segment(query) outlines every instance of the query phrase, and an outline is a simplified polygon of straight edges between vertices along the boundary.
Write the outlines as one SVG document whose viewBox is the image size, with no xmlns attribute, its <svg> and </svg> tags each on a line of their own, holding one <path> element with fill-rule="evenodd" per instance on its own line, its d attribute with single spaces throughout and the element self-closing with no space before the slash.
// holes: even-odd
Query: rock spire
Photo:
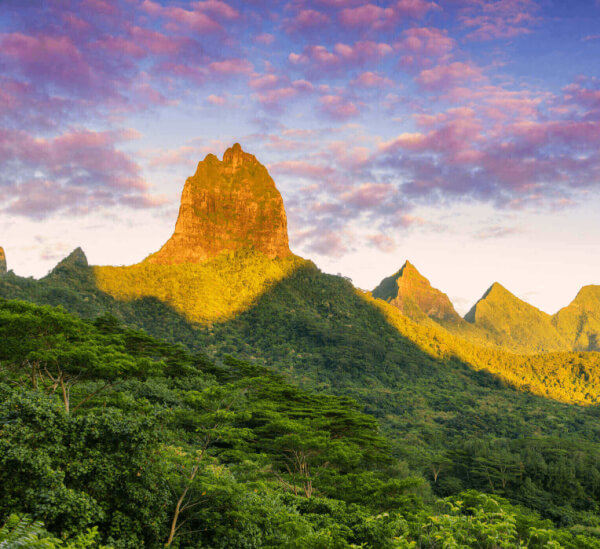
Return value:
<svg viewBox="0 0 600 549">
<path fill-rule="evenodd" d="M 249 248 L 256 249 L 270 258 L 290 256 L 287 229 L 287 221 L 282 198 L 267 170 L 254 156 L 243 151 L 237 142 L 224 153 L 222 162 L 212 153 L 199 163 L 195 174 L 186 180 L 182 194 L 178 218 L 173 235 L 159 251 L 148 257 L 145 261 L 160 264 L 200 263 L 225 251 L 233 251 Z"/>
</svg>

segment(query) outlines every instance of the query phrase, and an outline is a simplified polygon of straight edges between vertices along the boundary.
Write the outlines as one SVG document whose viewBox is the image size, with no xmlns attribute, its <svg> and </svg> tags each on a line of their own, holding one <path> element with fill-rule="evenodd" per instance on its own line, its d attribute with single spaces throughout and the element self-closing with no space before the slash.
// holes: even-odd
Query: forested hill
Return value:
<svg viewBox="0 0 600 549">
<path fill-rule="evenodd" d="M 463 547 L 598 548 L 599 463 L 597 413 L 547 402 L 543 419 L 532 414 L 545 401 L 521 395 L 521 404 L 530 399 L 529 422 L 538 422 L 536 439 L 479 441 L 451 448 L 443 455 L 426 442 L 434 430 L 420 442 L 406 431 L 390 445 L 371 416 L 363 414 L 352 400 L 299 389 L 271 370 L 229 357 L 217 361 L 121 325 L 116 318 L 104 315 L 92 321 L 79 319 L 63 310 L 0 299 L 0 492 L 0 546 L 50 549 L 196 547 L 231 548 L 414 548 Z M 429 462 L 425 476 L 396 455 L 402 446 Z M 572 421 L 574 439 L 559 440 L 540 436 Z M 477 485 L 494 495 L 466 488 Z M 450 495 L 439 499 L 430 488 Z M 549 520 L 530 508 L 541 508 Z M 413 393 L 413 403 L 425 396 Z"/>
<path fill-rule="evenodd" d="M 494 353 L 476 346 L 469 346 L 442 330 L 420 327 L 389 305 L 357 292 L 345 278 L 322 274 L 307 261 L 283 279 L 268 286 L 248 309 L 228 321 L 205 326 L 194 324 L 155 297 L 119 301 L 97 289 L 93 270 L 79 259 L 64 262 L 42 281 L 19 278 L 12 273 L 0 278 L 1 295 L 64 306 L 90 319 L 107 310 L 128 324 L 185 344 L 188 349 L 202 352 L 218 361 L 229 353 L 284 374 L 287 380 L 308 390 L 355 398 L 365 412 L 378 419 L 396 458 L 401 459 L 411 471 L 429 480 L 435 494 L 448 497 L 470 488 L 501 495 L 533 509 L 560 525 L 593 527 L 600 497 L 593 472 L 599 452 L 600 431 L 596 406 L 577 407 L 532 394 L 552 388 L 555 397 L 578 398 L 591 404 L 596 397 L 597 354 L 589 353 L 533 357 Z M 251 253 L 229 262 L 232 281 L 239 266 L 253 257 Z M 499 372 L 502 368 L 513 377 L 513 382 L 492 373 L 494 368 Z"/>
</svg>

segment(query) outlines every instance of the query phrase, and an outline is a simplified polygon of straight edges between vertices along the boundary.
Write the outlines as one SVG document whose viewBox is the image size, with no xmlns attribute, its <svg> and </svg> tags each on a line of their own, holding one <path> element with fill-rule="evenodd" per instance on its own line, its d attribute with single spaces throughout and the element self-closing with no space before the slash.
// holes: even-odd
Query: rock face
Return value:
<svg viewBox="0 0 600 549">
<path fill-rule="evenodd" d="M 7 272 L 7 267 L 6 256 L 3 248 L 1 246 L 0 248 L 0 275 L 8 273 Z"/>
<path fill-rule="evenodd" d="M 254 156 L 243 151 L 240 145 L 236 143 L 224 153 L 222 161 L 210 153 L 198 165 L 195 175 L 187 179 L 182 194 L 179 214 L 173 235 L 159 251 L 149 256 L 145 261 L 160 264 L 200 263 L 217 255 L 224 250 L 233 251 L 248 248 L 256 249 L 270 258 L 290 256 L 287 231 L 287 221 L 282 198 L 267 170 Z"/>
<path fill-rule="evenodd" d="M 600 351 L 600 285 L 590 285 L 582 288 L 571 303 L 556 313 L 551 320 L 553 324 L 575 351 Z"/>
<path fill-rule="evenodd" d="M 373 292 L 373 296 L 384 300 L 395 306 L 407 316 L 418 322 L 425 316 L 437 321 L 460 323 L 462 319 L 455 310 L 448 296 L 439 290 L 433 288 L 428 280 L 420 274 L 410 262 L 406 261 L 402 268 L 392 276 L 384 279 Z"/>
<path fill-rule="evenodd" d="M 552 317 L 546 313 L 518 298 L 498 283 L 494 283 L 482 297 L 464 317 L 466 321 L 486 330 L 497 344 L 518 352 L 535 352 L 566 350 L 570 347 L 552 323 Z"/>
</svg>

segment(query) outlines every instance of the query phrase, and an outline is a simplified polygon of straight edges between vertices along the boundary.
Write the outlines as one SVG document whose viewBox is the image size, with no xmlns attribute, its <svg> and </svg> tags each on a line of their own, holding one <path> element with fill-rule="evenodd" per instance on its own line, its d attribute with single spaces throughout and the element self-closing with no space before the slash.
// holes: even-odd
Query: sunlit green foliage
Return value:
<svg viewBox="0 0 600 549">
<path fill-rule="evenodd" d="M 197 264 L 163 265 L 146 262 L 126 267 L 93 267 L 98 289 L 120 300 L 132 300 L 147 297 L 154 297 L 166 303 L 183 316 L 190 321 L 204 324 L 229 320 L 238 313 L 247 309 L 274 284 L 290 274 L 297 268 L 308 262 L 296 256 L 271 260 L 259 252 L 248 250 L 237 252 L 223 252 L 213 260 Z"/>
</svg>

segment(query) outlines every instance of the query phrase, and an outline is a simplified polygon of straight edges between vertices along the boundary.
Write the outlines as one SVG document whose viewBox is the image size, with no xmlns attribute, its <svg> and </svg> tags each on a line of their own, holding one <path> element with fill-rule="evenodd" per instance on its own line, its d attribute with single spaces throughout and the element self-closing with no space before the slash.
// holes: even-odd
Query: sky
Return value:
<svg viewBox="0 0 600 549">
<path fill-rule="evenodd" d="M 19 275 L 41 277 L 74 248 L 81 245 L 92 264 L 134 264 L 159 248 L 173 232 L 183 183 L 208 152 L 220 155 L 236 141 L 266 165 L 283 197 L 287 213 L 291 249 L 328 272 L 349 276 L 357 287 L 370 290 L 409 259 L 434 285 L 448 294 L 459 312 L 465 313 L 495 280 L 549 314 L 568 304 L 584 284 L 600 284 L 600 0 L 395 0 L 391 1 L 329 0 L 162 1 L 158 0 L 2 0 L 0 7 L 0 245 L 6 249 L 9 266 Z"/>
</svg>

